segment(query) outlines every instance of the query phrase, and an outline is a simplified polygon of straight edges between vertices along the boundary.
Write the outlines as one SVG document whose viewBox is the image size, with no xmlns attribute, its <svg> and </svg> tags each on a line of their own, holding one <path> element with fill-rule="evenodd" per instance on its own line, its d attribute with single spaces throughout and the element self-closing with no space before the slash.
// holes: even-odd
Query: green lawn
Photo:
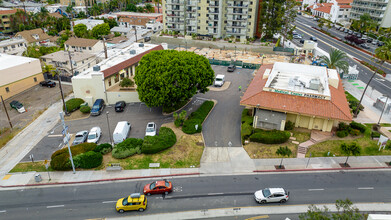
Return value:
<svg viewBox="0 0 391 220">
<path fill-rule="evenodd" d="M 44 164 L 44 161 L 41 161 L 37 162 L 26 162 L 17 164 L 10 172 L 12 173 L 15 172 L 27 172 L 31 171 L 42 172 L 47 171 Z M 54 171 L 50 168 L 49 166 L 49 171 Z"/>
</svg>

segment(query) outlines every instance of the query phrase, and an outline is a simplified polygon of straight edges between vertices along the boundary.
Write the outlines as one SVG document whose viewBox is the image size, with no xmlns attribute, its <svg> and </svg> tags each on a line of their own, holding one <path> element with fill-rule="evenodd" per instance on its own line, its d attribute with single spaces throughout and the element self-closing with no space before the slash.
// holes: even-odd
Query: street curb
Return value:
<svg viewBox="0 0 391 220">
<path fill-rule="evenodd" d="M 269 172 L 267 173 L 274 172 L 294 172 L 311 171 L 325 171 L 342 170 L 356 170 L 373 169 L 391 169 L 391 166 L 386 166 L 382 167 L 352 167 L 346 168 L 348 167 L 342 168 L 323 168 L 317 169 L 289 169 L 271 170 L 254 170 L 253 172 L 257 173 L 260 172 Z"/>
<path fill-rule="evenodd" d="M 132 177 L 116 178 L 110 179 L 90 180 L 86 181 L 66 182 L 58 182 L 48 183 L 34 184 L 18 185 L 0 186 L 0 188 L 22 187 L 37 186 L 56 185 L 74 184 L 87 183 L 99 182 L 112 181 L 126 180 L 139 179 L 155 178 L 166 177 L 184 176 L 199 175 L 202 173 L 184 173 L 182 174 L 178 174 L 162 175 L 146 176 Z"/>
</svg>

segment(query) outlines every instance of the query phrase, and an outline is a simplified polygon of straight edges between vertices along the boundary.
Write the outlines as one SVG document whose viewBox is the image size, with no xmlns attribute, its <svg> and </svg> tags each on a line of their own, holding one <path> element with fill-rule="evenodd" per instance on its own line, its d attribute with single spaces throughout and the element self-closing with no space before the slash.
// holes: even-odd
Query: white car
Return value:
<svg viewBox="0 0 391 220">
<path fill-rule="evenodd" d="M 302 36 L 299 34 L 293 34 L 293 38 L 296 39 L 302 39 Z"/>
<path fill-rule="evenodd" d="M 101 128 L 99 127 L 93 127 L 90 131 L 88 135 L 87 142 L 90 143 L 97 143 L 99 140 L 102 134 Z"/>
<path fill-rule="evenodd" d="M 288 192 L 282 188 L 265 188 L 267 189 L 260 190 L 255 192 L 254 195 L 255 200 L 259 203 L 269 203 L 276 202 L 285 203 L 289 198 L 289 192 Z"/>
<path fill-rule="evenodd" d="M 150 122 L 147 124 L 145 136 L 155 136 L 156 134 L 156 124 L 154 122 Z"/>
<path fill-rule="evenodd" d="M 225 76 L 221 74 L 218 74 L 215 79 L 214 84 L 214 86 L 217 86 L 222 87 L 225 81 Z"/>
</svg>

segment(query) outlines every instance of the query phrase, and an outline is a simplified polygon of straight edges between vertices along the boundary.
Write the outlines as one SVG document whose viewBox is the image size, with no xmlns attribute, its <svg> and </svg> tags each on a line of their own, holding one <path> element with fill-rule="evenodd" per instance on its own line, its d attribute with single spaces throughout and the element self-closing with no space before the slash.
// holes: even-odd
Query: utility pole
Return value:
<svg viewBox="0 0 391 220">
<path fill-rule="evenodd" d="M 380 122 L 385 109 L 386 109 L 387 105 L 387 104 L 389 97 L 388 95 L 384 95 L 386 96 L 386 100 L 383 108 L 378 122 L 377 124 L 379 128 L 380 126 Z"/>
<path fill-rule="evenodd" d="M 105 54 L 105 59 L 107 59 L 108 58 L 106 45 L 105 41 L 105 37 L 103 37 L 104 50 Z"/>
<path fill-rule="evenodd" d="M 65 136 L 64 139 L 65 141 L 66 139 L 66 141 L 65 145 L 66 144 L 68 145 L 68 149 L 73 170 L 73 174 L 75 174 L 75 168 L 73 160 L 71 151 L 69 141 L 68 127 L 65 125 L 63 112 L 61 112 L 59 113 L 63 128 L 63 135 Z"/>
<path fill-rule="evenodd" d="M 11 123 L 8 112 L 3 99 L 2 94 L 1 96 L 1 100 L 2 102 L 7 116 L 9 124 L 10 124 L 11 130 L 13 129 L 12 123 Z"/>
<path fill-rule="evenodd" d="M 74 76 L 74 72 L 73 67 L 71 56 L 71 53 L 68 49 L 68 54 L 70 63 L 72 76 Z"/>
<path fill-rule="evenodd" d="M 58 69 L 58 62 L 56 62 L 56 71 L 59 82 L 59 86 L 62 99 L 63 105 L 65 112 L 66 115 L 68 115 L 67 108 L 65 103 L 64 96 L 62 88 L 61 79 Z"/>
</svg>

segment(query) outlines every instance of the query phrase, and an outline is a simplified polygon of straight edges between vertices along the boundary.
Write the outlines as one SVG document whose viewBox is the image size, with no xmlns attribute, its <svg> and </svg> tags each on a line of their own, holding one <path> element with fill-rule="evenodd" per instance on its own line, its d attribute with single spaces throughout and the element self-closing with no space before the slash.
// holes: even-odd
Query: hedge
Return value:
<svg viewBox="0 0 391 220">
<path fill-rule="evenodd" d="M 202 124 L 205 119 L 213 107 L 215 102 L 211 101 L 205 101 L 196 111 L 191 113 L 187 120 L 185 120 L 183 124 L 182 131 L 187 134 L 191 134 L 198 133 L 202 131 Z M 194 129 L 196 124 L 199 124 L 198 129 Z"/>
<path fill-rule="evenodd" d="M 289 139 L 290 135 L 290 132 L 286 131 L 274 130 L 267 130 L 255 129 L 253 134 L 250 137 L 250 141 L 263 143 L 266 144 L 280 144 L 285 142 Z"/>
<path fill-rule="evenodd" d="M 360 123 L 358 123 L 353 121 L 350 123 L 350 127 L 353 129 L 356 129 L 360 131 L 362 133 L 364 133 L 366 130 L 367 129 L 366 126 Z"/>
<path fill-rule="evenodd" d="M 251 135 L 253 131 L 253 127 L 249 124 L 247 123 L 243 123 L 241 127 L 241 129 L 242 141 L 243 141 L 249 137 Z"/>
<path fill-rule="evenodd" d="M 177 140 L 176 137 L 175 133 L 169 128 L 165 127 L 161 127 L 159 133 L 159 135 L 155 136 L 146 136 L 142 145 L 141 149 L 142 153 L 149 154 L 153 154 L 162 151 L 171 147 L 175 144 Z"/>
<path fill-rule="evenodd" d="M 248 123 L 246 124 L 252 125 L 253 121 L 253 117 L 249 115 L 249 109 L 243 109 L 242 114 L 241 121 L 242 125 L 244 123 Z"/>
<path fill-rule="evenodd" d="M 67 170 L 71 169 L 71 164 L 69 158 L 69 153 L 68 148 L 64 148 L 57 151 L 52 154 L 51 159 L 50 166 L 55 170 Z M 92 151 L 98 146 L 94 143 L 82 143 L 71 147 L 72 156 L 74 157 L 81 154 L 85 153 L 89 151 Z"/>
<path fill-rule="evenodd" d="M 341 131 L 337 131 L 336 134 L 338 137 L 343 138 L 347 136 L 348 136 L 349 132 L 348 134 L 348 130 L 339 130 Z"/>
<path fill-rule="evenodd" d="M 80 108 L 80 105 L 84 103 L 84 100 L 80 98 L 73 98 L 69 100 L 64 104 L 66 104 L 67 112 L 72 112 Z"/>
<path fill-rule="evenodd" d="M 127 139 L 126 139 L 122 142 L 118 144 L 114 147 L 112 152 L 112 156 L 117 159 L 122 159 L 133 155 L 140 151 L 141 147 L 143 143 L 143 139 L 133 138 L 129 138 Z"/>
<path fill-rule="evenodd" d="M 73 158 L 75 167 L 79 168 L 88 169 L 94 168 L 100 166 L 102 163 L 103 157 L 101 153 L 100 152 L 88 151 L 88 152 L 81 154 L 80 154 Z"/>
<path fill-rule="evenodd" d="M 81 108 L 80 106 L 80 111 L 83 113 L 90 113 L 91 109 L 89 106 L 82 106 Z"/>
<path fill-rule="evenodd" d="M 285 130 L 293 130 L 294 128 L 294 123 L 290 121 L 286 121 L 285 126 Z"/>
<path fill-rule="evenodd" d="M 94 149 L 95 152 L 99 152 L 103 155 L 108 153 L 112 151 L 112 145 L 108 143 L 104 143 L 99 145 Z"/>
</svg>

